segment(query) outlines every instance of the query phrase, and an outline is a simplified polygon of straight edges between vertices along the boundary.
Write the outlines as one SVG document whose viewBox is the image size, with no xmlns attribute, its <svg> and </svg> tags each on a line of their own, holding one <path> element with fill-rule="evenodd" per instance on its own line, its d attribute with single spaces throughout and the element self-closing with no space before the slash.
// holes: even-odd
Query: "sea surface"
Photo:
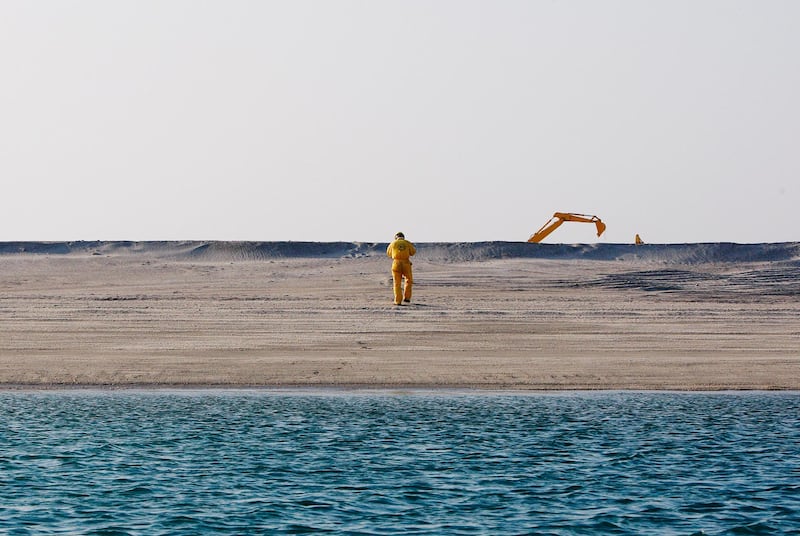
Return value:
<svg viewBox="0 0 800 536">
<path fill-rule="evenodd" d="M 0 392 L 0 534 L 380 534 L 654 534 L 800 534 L 800 393 L 667 393 L 637 392 L 563 393 L 538 395 L 456 392 L 216 391 L 61 391 L 57 392 Z"/>
</svg>

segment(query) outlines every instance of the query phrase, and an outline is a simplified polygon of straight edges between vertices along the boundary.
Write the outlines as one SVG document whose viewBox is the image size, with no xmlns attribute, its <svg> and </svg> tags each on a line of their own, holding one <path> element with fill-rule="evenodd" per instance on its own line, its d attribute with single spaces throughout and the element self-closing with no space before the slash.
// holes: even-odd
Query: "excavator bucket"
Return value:
<svg viewBox="0 0 800 536">
<path fill-rule="evenodd" d="M 607 225 L 598 219 L 599 220 L 595 221 L 596 226 L 597 230 L 597 236 L 600 237 L 605 230 Z"/>
</svg>

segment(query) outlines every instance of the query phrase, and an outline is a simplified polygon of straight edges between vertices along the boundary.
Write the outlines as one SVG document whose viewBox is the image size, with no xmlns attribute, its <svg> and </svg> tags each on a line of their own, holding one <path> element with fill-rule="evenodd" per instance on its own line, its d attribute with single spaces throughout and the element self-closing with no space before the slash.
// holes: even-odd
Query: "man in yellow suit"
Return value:
<svg viewBox="0 0 800 536">
<path fill-rule="evenodd" d="M 394 287 L 394 299 L 395 305 L 402 305 L 402 302 L 410 303 L 411 299 L 413 282 L 412 273 L 412 264 L 409 258 L 416 253 L 415 245 L 405 239 L 404 233 L 399 232 L 395 235 L 395 239 L 389 244 L 386 255 L 393 259 L 392 268 L 392 272 Z M 405 277 L 405 283 L 403 291 L 401 293 L 401 281 Z"/>
</svg>

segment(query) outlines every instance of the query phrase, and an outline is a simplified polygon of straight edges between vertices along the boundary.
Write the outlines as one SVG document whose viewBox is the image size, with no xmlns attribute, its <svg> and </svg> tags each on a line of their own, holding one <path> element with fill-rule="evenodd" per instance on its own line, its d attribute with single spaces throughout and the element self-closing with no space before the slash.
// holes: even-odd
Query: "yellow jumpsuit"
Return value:
<svg viewBox="0 0 800 536">
<path fill-rule="evenodd" d="M 412 264 L 409 258 L 416 253 L 415 245 L 403 238 L 399 238 L 390 243 L 387 249 L 387 255 L 393 259 L 392 267 L 392 271 L 394 287 L 394 301 L 396 305 L 400 305 L 402 300 L 409 302 L 411 298 L 413 281 L 412 272 Z M 403 291 L 401 293 L 401 281 L 405 277 L 405 283 Z"/>
</svg>

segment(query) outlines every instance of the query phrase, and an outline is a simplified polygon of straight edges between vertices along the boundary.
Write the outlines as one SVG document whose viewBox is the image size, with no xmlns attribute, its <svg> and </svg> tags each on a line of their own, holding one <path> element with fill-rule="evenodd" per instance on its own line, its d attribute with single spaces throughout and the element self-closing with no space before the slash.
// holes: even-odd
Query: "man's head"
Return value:
<svg viewBox="0 0 800 536">
<path fill-rule="evenodd" d="M 404 239 L 405 237 L 403 232 L 397 232 L 395 235 L 395 239 Z"/>
</svg>

